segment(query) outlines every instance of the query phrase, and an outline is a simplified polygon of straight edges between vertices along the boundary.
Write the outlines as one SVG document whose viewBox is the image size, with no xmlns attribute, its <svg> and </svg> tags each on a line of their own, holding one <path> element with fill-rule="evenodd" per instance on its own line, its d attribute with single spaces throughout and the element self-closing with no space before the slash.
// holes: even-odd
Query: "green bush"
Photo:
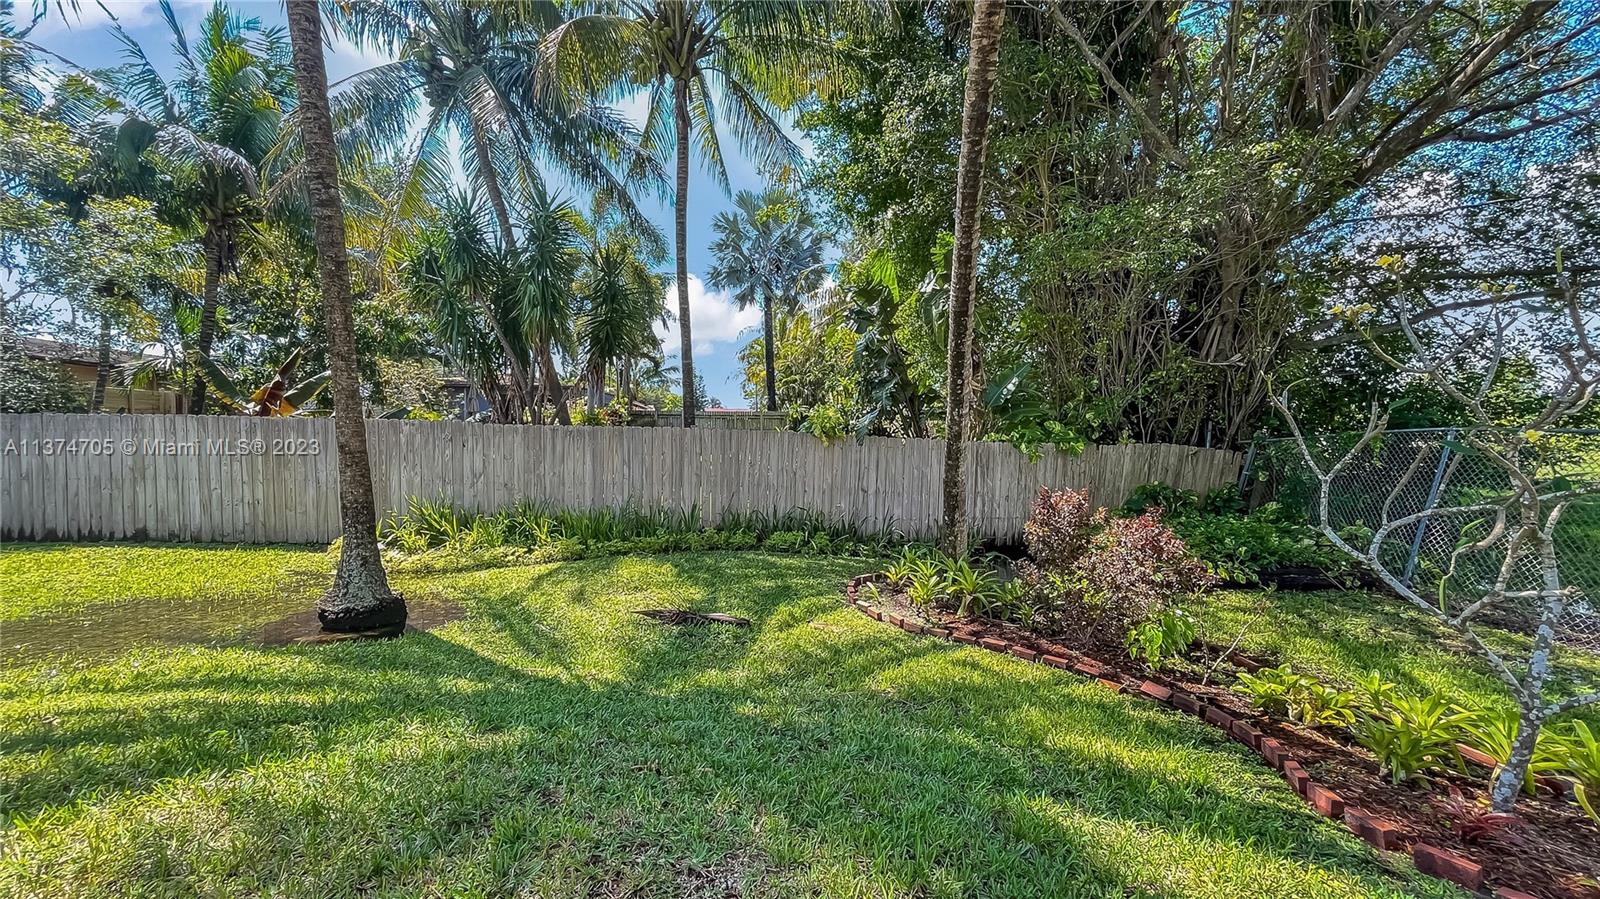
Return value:
<svg viewBox="0 0 1600 899">
<path fill-rule="evenodd" d="M 1170 608 L 1135 626 L 1128 634 L 1127 645 L 1129 655 L 1135 659 L 1142 658 L 1153 668 L 1159 669 L 1170 661 L 1186 657 L 1196 634 L 1194 622 L 1188 614 L 1177 608 Z"/>
<path fill-rule="evenodd" d="M 1214 576 L 1239 583 L 1258 583 L 1263 572 L 1286 567 L 1315 568 L 1335 577 L 1352 571 L 1353 561 L 1310 527 L 1274 503 L 1268 503 L 1249 514 L 1235 487 L 1225 487 L 1202 496 L 1157 482 L 1139 486 L 1122 507 L 1123 515 L 1135 515 L 1157 508 L 1163 509 L 1163 521 L 1184 541 L 1190 552 L 1205 563 Z"/>
<path fill-rule="evenodd" d="M 1470 715 L 1453 708 L 1441 695 L 1431 695 L 1424 698 L 1400 697 L 1393 700 L 1386 709 L 1372 711 L 1361 715 L 1352 730 L 1356 740 L 1377 756 L 1382 772 L 1388 773 L 1396 784 L 1416 778 L 1424 771 L 1449 763 L 1460 770 L 1466 769 L 1455 744 L 1464 735 L 1463 724 Z"/>
<path fill-rule="evenodd" d="M 1560 770 L 1572 777 L 1575 796 L 1583 809 L 1596 823 L 1600 825 L 1600 741 L 1587 723 L 1582 721 L 1572 721 L 1571 733 L 1559 738 Z"/>
</svg>

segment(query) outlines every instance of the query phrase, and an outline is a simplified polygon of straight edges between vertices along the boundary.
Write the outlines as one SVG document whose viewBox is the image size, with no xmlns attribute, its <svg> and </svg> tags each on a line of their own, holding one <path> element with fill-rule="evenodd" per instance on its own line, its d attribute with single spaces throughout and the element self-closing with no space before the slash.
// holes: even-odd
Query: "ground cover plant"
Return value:
<svg viewBox="0 0 1600 899">
<path fill-rule="evenodd" d="M 1036 665 L 889 630 L 839 605 L 838 584 L 862 563 L 751 552 L 618 557 L 439 574 L 397 573 L 393 583 L 418 608 L 437 597 L 463 603 L 469 614 L 444 628 L 383 643 L 266 649 L 239 638 L 186 641 L 134 637 L 115 655 L 19 654 L 8 645 L 0 706 L 0 811 L 5 817 L 0 893 L 64 896 L 274 893 L 278 895 L 802 895 L 1457 896 L 1453 888 L 1391 863 L 1310 811 L 1260 762 L 1204 725 Z M 203 567 L 163 597 L 176 611 L 210 596 L 215 619 L 305 608 L 331 574 L 332 559 L 318 550 L 218 550 L 214 566 L 198 548 L 28 546 L 0 551 L 0 606 L 14 623 L 51 615 L 56 627 L 104 625 L 118 608 L 153 617 L 144 571 Z M 628 613 L 651 606 L 715 610 L 751 618 L 753 628 L 673 628 Z M 101 574 L 80 578 L 70 604 L 52 595 L 47 575 L 83 564 L 89 552 Z M 305 583 L 263 572 L 306 572 Z"/>
</svg>

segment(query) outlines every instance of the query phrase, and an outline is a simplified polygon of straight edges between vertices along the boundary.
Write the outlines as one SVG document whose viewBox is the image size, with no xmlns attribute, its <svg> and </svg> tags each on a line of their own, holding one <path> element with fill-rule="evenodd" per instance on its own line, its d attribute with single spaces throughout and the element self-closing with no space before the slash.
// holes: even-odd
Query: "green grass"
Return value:
<svg viewBox="0 0 1600 899">
<path fill-rule="evenodd" d="M 401 590 L 459 600 L 471 614 L 445 628 L 384 643 L 274 649 L 132 636 L 123 651 L 62 664 L 71 654 L 14 656 L 0 681 L 0 821 L 0 896 L 719 896 L 1396 897 L 1461 895 L 1377 853 L 1304 807 L 1275 773 L 1204 724 L 1052 669 L 893 630 L 839 604 L 841 581 L 864 563 L 748 553 L 608 558 L 396 580 Z M 186 621 L 202 598 L 213 617 L 273 615 L 311 602 L 328 575 L 326 555 L 276 550 L 24 547 L 3 555 L 6 571 L 27 571 L 31 588 L 7 582 L 0 620 L 27 623 L 54 609 L 64 629 L 98 609 L 160 618 L 166 596 L 184 633 L 224 633 Z M 751 617 L 753 628 L 669 628 L 627 612 L 660 605 L 717 610 Z M 87 557 L 100 573 L 72 573 Z"/>
</svg>

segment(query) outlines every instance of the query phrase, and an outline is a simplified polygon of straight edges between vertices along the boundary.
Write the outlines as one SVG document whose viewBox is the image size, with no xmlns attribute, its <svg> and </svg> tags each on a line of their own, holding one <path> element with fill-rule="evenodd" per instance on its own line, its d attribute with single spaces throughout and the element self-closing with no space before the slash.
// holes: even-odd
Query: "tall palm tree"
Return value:
<svg viewBox="0 0 1600 899">
<path fill-rule="evenodd" d="M 171 52 L 177 63 L 176 79 L 164 78 L 139 43 L 116 22 L 112 30 L 123 46 L 124 65 L 102 74 L 114 103 L 110 112 L 123 116 L 119 139 L 130 152 L 139 153 L 154 147 L 158 161 L 169 168 L 174 183 L 163 205 L 165 215 L 200 229 L 205 271 L 201 316 L 193 356 L 209 357 L 216 334 L 220 284 L 224 274 L 234 268 L 242 226 L 258 213 L 258 170 L 278 142 L 284 107 L 292 104 L 293 84 L 283 32 L 277 28 L 263 29 L 258 19 L 238 17 L 219 1 L 202 20 L 198 41 L 191 45 L 168 0 L 159 4 L 171 35 Z M 189 411 L 203 414 L 206 400 L 205 382 L 196 378 Z"/>
<path fill-rule="evenodd" d="M 306 188 L 309 195 L 330 352 L 335 409 L 334 424 L 338 457 L 341 522 L 341 553 L 333 584 L 319 602 L 317 613 L 325 630 L 338 631 L 402 628 L 407 615 L 404 600 L 390 590 L 376 541 L 376 519 L 357 364 L 342 202 L 323 51 L 321 20 L 316 0 L 288 0 L 286 5 L 295 80 L 301 97 L 296 115 L 303 147 Z"/>
<path fill-rule="evenodd" d="M 730 290 L 740 310 L 757 304 L 763 313 L 763 344 L 768 411 L 777 411 L 774 333 L 774 319 L 777 314 L 797 311 L 801 297 L 818 289 L 825 275 L 822 265 L 823 243 L 810 212 L 785 191 L 775 190 L 759 194 L 741 190 L 734 198 L 735 211 L 718 213 L 712 225 L 717 237 L 710 248 L 716 260 L 708 273 L 708 282 L 713 288 Z"/>
<path fill-rule="evenodd" d="M 335 100 L 335 112 L 348 152 L 405 146 L 399 179 L 403 210 L 410 210 L 446 189 L 451 176 L 447 135 L 452 132 L 462 141 L 464 169 L 489 199 L 504 247 L 517 246 L 511 192 L 538 183 L 537 161 L 546 163 L 618 205 L 636 227 L 652 231 L 612 167 L 650 165 L 637 151 L 637 132 L 617 111 L 538 86 L 540 39 L 562 21 L 559 7 L 548 0 L 514 3 L 487 3 L 468 0 L 350 0 L 328 7 L 333 24 L 359 46 L 392 54 L 396 60 L 362 72 L 343 82 Z"/>
<path fill-rule="evenodd" d="M 563 84 L 625 96 L 643 88 L 649 91 L 649 106 L 641 146 L 653 155 L 676 152 L 674 191 L 676 278 L 685 427 L 694 426 L 692 334 L 688 292 L 687 225 L 691 138 L 697 138 L 701 156 L 725 191 L 729 185 L 718 127 L 727 127 L 738 144 L 762 166 L 771 167 L 798 160 L 801 152 L 778 123 L 775 110 L 798 101 L 810 85 L 805 73 L 819 61 L 805 52 L 804 39 L 823 5 L 787 2 L 756 3 L 737 0 L 617 0 L 589 4 L 589 10 L 553 30 L 546 40 L 547 60 L 554 77 Z"/>
<path fill-rule="evenodd" d="M 1005 12 L 1005 0 L 976 0 L 973 11 L 962 113 L 962 128 L 955 196 L 955 228 L 951 270 L 948 321 L 947 386 L 943 496 L 943 541 L 946 554 L 965 557 L 968 545 L 965 450 L 971 401 L 973 310 L 987 132 Z"/>
</svg>

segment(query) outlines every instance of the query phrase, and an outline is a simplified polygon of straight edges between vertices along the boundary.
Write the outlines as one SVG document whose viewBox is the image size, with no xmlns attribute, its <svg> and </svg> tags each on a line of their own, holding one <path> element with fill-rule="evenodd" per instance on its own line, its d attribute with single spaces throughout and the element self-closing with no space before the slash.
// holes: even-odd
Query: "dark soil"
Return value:
<svg viewBox="0 0 1600 899">
<path fill-rule="evenodd" d="M 314 606 L 265 625 L 257 636 L 256 642 L 265 646 L 275 646 L 327 642 L 339 642 L 345 639 L 372 639 L 394 637 L 406 632 L 429 631 L 466 616 L 463 606 L 445 600 L 429 599 L 410 603 L 404 628 L 379 629 L 369 633 L 365 632 L 331 634 L 323 629 Z"/>
<path fill-rule="evenodd" d="M 1508 831 L 1477 841 L 1463 840 L 1449 806 L 1453 786 L 1470 802 L 1487 804 L 1489 770 L 1469 764 L 1469 777 L 1453 772 L 1434 777 L 1425 783 L 1396 785 L 1380 773 L 1376 759 L 1341 730 L 1307 728 L 1262 714 L 1231 688 L 1239 671 L 1277 662 L 1243 657 L 1216 646 L 1198 645 L 1182 669 L 1156 672 L 1107 641 L 1046 637 L 1007 623 L 989 619 L 959 618 L 946 612 L 913 607 L 902 594 L 881 584 L 877 603 L 882 610 L 979 640 L 988 637 L 1032 647 L 1043 655 L 1054 655 L 1071 661 L 1087 659 L 1105 670 L 1100 677 L 1135 688 L 1145 679 L 1189 693 L 1237 718 L 1249 720 L 1257 729 L 1283 743 L 1316 782 L 1339 794 L 1349 805 L 1394 822 L 1404 833 L 1405 846 L 1421 842 L 1456 852 L 1482 865 L 1489 888 L 1504 886 L 1547 899 L 1600 899 L 1600 831 L 1567 795 L 1556 795 L 1547 783 L 1540 786 L 1536 797 L 1522 796 L 1515 811 L 1521 821 Z M 1087 633 L 1087 629 L 1073 628 L 1072 634 Z"/>
</svg>

